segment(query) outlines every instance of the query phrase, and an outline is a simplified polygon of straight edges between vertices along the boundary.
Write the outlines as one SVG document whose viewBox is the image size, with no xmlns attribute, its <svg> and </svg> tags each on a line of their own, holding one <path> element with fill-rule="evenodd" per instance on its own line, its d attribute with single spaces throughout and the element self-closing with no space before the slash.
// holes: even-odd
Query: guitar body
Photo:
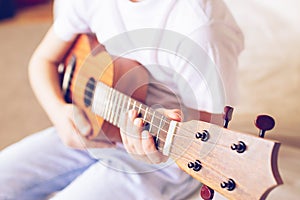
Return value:
<svg viewBox="0 0 300 200">
<path fill-rule="evenodd" d="M 93 35 L 80 35 L 76 40 L 69 51 L 64 60 L 64 65 L 63 90 L 67 101 L 73 103 L 83 110 L 87 118 L 91 122 L 93 130 L 89 138 L 90 139 L 112 142 L 121 142 L 121 138 L 119 132 L 119 128 L 106 121 L 102 118 L 94 114 L 90 105 L 86 105 L 85 99 L 86 93 L 86 86 L 90 80 L 100 81 L 113 88 L 127 95 L 131 96 L 135 99 L 141 102 L 145 101 L 147 93 L 147 87 L 149 75 L 146 69 L 137 62 L 124 58 L 115 58 L 112 61 L 112 56 L 108 54 L 103 46 L 98 43 L 96 37 Z"/>
</svg>

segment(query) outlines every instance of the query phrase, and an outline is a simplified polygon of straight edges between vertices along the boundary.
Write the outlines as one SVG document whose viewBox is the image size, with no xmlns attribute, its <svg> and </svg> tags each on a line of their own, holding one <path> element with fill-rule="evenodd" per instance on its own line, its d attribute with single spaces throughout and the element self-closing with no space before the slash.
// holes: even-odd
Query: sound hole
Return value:
<svg viewBox="0 0 300 200">
<path fill-rule="evenodd" d="M 86 107 L 87 107 L 91 106 L 94 93 L 96 82 L 94 78 L 92 76 L 88 81 L 85 88 L 84 95 L 84 103 Z"/>
</svg>

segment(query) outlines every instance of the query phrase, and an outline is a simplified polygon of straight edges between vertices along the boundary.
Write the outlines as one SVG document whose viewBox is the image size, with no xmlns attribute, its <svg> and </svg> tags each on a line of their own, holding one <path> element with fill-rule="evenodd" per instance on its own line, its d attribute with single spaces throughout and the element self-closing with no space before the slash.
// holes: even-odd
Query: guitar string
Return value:
<svg viewBox="0 0 300 200">
<path fill-rule="evenodd" d="M 161 128 L 154 123 L 152 123 L 152 127 L 159 129 L 159 132 L 164 132 L 162 133 L 168 134 L 168 131 L 162 127 L 163 128 Z M 192 131 L 188 129 L 184 128 L 180 126 L 176 125 L 176 128 L 180 129 L 180 131 L 182 131 L 186 134 L 192 133 Z M 174 133 L 174 137 L 187 139 L 191 139 L 193 138 L 188 136 L 175 134 Z M 155 119 L 161 121 L 161 117 L 156 116 L 158 115 L 153 115 L 154 112 L 155 114 L 155 110 L 152 114 L 150 109 L 148 109 L 148 114 L 154 116 Z M 162 122 L 166 123 L 168 126 L 170 121 L 166 120 L 163 119 Z M 208 141 L 204 142 L 206 143 L 218 145 L 216 143 Z M 158 139 L 163 142 L 166 142 L 160 136 Z M 151 121 L 147 120 L 143 120 L 144 122 L 151 123 Z M 139 109 L 142 111 L 147 111 L 142 107 Z M 135 105 L 135 108 L 139 108 L 141 106 L 139 105 Z M 133 104 L 131 101 L 130 106 L 133 107 L 134 102 Z M 153 135 L 154 133 L 151 134 L 154 136 L 157 136 L 158 134 L 157 135 Z M 226 147 L 225 145 L 222 146 Z M 193 136 L 195 135 L 190 135 Z M 129 96 L 128 98 L 130 98 Z M 144 105 L 143 103 L 142 105 Z M 156 113 L 158 113 L 157 111 Z M 121 112 L 122 114 L 122 111 Z"/>
<path fill-rule="evenodd" d="M 87 59 L 85 62 L 85 63 L 94 64 L 99 64 L 97 63 L 92 62 Z M 165 120 L 162 122 L 169 124 L 170 124 L 170 121 L 166 120 Z M 83 87 L 78 87 L 81 89 L 86 89 Z M 174 127 L 176 128 L 180 127 L 178 126 Z M 81 76 L 77 77 L 77 80 L 79 77 Z M 144 109 L 141 110 L 146 111 Z M 163 130 L 166 132 L 168 131 Z M 134 100 L 134 101 L 138 102 L 135 100 Z M 85 80 L 84 77 L 83 79 Z M 80 86 L 82 86 L 81 84 Z M 188 129 L 187 131 L 189 131 Z"/>
<path fill-rule="evenodd" d="M 162 136 L 166 136 L 165 134 L 168 134 L 168 131 L 163 128 L 164 127 L 161 128 L 154 123 L 152 123 L 152 126 L 158 129 L 159 129 L 159 133 L 161 134 L 161 132 L 164 133 L 164 135 Z M 174 138 L 181 138 L 190 140 L 194 137 L 191 137 L 183 135 L 174 134 Z M 176 126 L 176 128 L 180 129 L 183 133 L 188 134 L 192 132 L 193 131 L 184 128 L 180 126 Z M 204 143 L 203 141 L 203 144 L 217 145 L 220 146 L 227 147 L 229 146 L 222 145 L 215 142 L 207 141 Z M 155 114 L 155 110 L 152 114 L 150 109 L 148 109 L 148 113 L 156 118 L 156 120 L 160 120 L 162 119 L 161 118 L 156 116 L 157 115 L 153 115 L 154 112 Z M 158 137 L 158 138 L 161 142 L 165 142 L 165 139 L 164 141 L 163 137 Z M 142 120 L 145 122 L 151 123 L 151 121 L 147 120 Z M 169 121 L 165 120 L 162 120 L 166 123 L 169 124 Z M 153 135 L 156 133 L 149 133 L 154 136 L 156 136 L 160 134 Z M 143 107 L 139 110 L 146 111 Z M 139 105 L 134 106 L 137 108 L 138 108 L 141 106 Z M 132 107 L 134 103 L 131 102 L 130 105 Z M 128 98 L 130 98 L 129 96 Z M 157 111 L 156 113 L 158 113 Z M 193 134 L 192 136 L 194 136 Z"/>
<path fill-rule="evenodd" d="M 149 107 L 137 101 L 133 99 L 133 101 L 137 102 L 138 105 L 135 106 L 135 108 L 139 108 L 140 105 L 138 104 L 142 104 L 143 105 L 140 110 L 141 111 L 142 111 L 146 112 L 147 108 L 148 107 L 148 109 L 147 113 L 151 114 L 155 113 L 154 112 L 152 113 L 149 111 L 153 110 Z M 170 120 L 166 119 L 164 119 L 163 122 L 167 124 L 170 124 Z M 183 130 L 185 129 L 186 131 L 191 132 L 190 130 L 183 128 L 177 125 L 176 124 L 176 128 L 181 128 Z M 162 119 L 160 117 L 162 116 L 156 117 L 158 116 L 154 115 L 154 118 L 158 120 Z M 83 90 L 81 89 L 85 89 L 85 87 L 77 87 L 77 88 Z M 129 97 L 126 95 L 122 93 L 120 94 L 122 94 L 128 98 L 132 98 L 131 99 L 133 98 Z M 131 103 L 130 103 L 131 105 L 133 104 Z M 146 109 L 143 108 L 146 107 Z M 156 112 L 156 113 L 160 113 L 158 112 Z M 148 121 L 147 121 L 148 123 L 150 122 Z M 165 132 L 167 132 L 166 129 Z M 117 91 L 116 89 L 115 91 Z M 161 112 L 160 114 L 162 114 Z M 155 127 L 155 124 L 154 125 Z"/>
<path fill-rule="evenodd" d="M 187 132 L 185 133 L 190 133 L 193 132 L 189 130 L 181 127 L 177 125 L 176 126 L 175 128 L 180 128 L 181 130 Z M 163 128 L 161 128 L 157 126 L 154 124 L 151 125 L 153 126 L 160 129 L 160 131 L 167 133 L 169 132 L 167 131 Z M 191 139 L 191 137 L 179 135 L 177 134 L 173 135 L 176 137 L 186 138 Z M 170 124 L 170 120 L 162 120 L 164 123 L 169 124 Z M 154 117 L 155 118 L 159 120 L 161 120 L 161 118 L 158 118 L 155 114 Z M 147 111 L 142 107 L 140 110 L 143 111 Z M 147 123 L 151 123 L 150 121 L 144 120 L 143 121 L 149 122 Z M 82 89 L 84 89 L 84 87 L 79 87 Z M 92 64 L 96 64 L 97 63 L 93 63 L 89 62 Z M 80 77 L 81 77 L 83 76 L 78 76 L 77 79 Z M 145 106 L 147 105 L 141 104 L 143 105 Z M 82 78 L 82 79 L 86 80 L 83 78 Z M 140 105 L 141 103 L 139 101 Z M 87 62 L 89 61 L 84 61 Z M 149 113 L 151 114 L 150 111 Z M 81 84 L 80 86 L 82 86 Z M 128 98 L 130 98 L 129 96 Z M 134 101 L 136 101 L 135 99 Z M 165 142 L 164 140 L 163 142 Z M 211 144 L 213 144 L 212 142 Z M 137 106 L 136 107 L 137 109 Z"/>
</svg>

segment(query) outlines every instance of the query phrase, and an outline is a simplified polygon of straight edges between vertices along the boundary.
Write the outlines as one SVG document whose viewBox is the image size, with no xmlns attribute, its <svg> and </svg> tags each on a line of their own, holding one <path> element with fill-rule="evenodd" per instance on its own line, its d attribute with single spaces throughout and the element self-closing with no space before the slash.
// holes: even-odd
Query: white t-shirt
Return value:
<svg viewBox="0 0 300 200">
<path fill-rule="evenodd" d="M 63 40 L 68 41 L 76 34 L 94 32 L 100 43 L 104 44 L 109 53 L 133 59 L 144 65 L 153 77 L 178 95 L 185 106 L 196 109 L 214 113 L 222 113 L 225 105 L 234 105 L 237 92 L 236 74 L 238 62 L 238 56 L 243 48 L 243 36 L 240 30 L 228 9 L 222 0 L 145 0 L 138 2 L 132 2 L 128 0 L 56 0 L 55 9 L 54 32 Z M 156 101 L 161 97 L 158 97 L 148 101 Z"/>
</svg>

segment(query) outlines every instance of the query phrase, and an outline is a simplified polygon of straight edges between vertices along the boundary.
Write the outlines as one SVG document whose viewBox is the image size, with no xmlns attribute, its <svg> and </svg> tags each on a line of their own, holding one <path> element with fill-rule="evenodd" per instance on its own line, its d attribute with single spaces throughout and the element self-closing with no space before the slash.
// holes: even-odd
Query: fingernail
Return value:
<svg viewBox="0 0 300 200">
<path fill-rule="evenodd" d="M 181 115 L 177 113 L 171 113 L 170 117 L 177 121 L 181 121 Z"/>
<path fill-rule="evenodd" d="M 182 121 L 182 118 L 180 114 L 177 114 L 178 121 Z"/>
<path fill-rule="evenodd" d="M 148 135 L 149 137 L 148 131 L 142 131 L 142 136 L 141 134 L 142 138 L 143 139 L 148 139 Z"/>
<path fill-rule="evenodd" d="M 135 110 L 130 110 L 129 109 L 128 114 L 129 119 L 133 119 L 135 117 L 134 112 L 135 114 Z"/>
<path fill-rule="evenodd" d="M 140 119 L 138 118 L 136 118 L 136 120 L 135 118 L 133 122 L 135 126 L 141 126 L 141 122 L 142 123 Z"/>
<path fill-rule="evenodd" d="M 91 127 L 90 126 L 87 126 L 80 128 L 80 131 L 81 135 L 86 136 L 88 136 L 89 135 L 91 131 Z"/>
</svg>

